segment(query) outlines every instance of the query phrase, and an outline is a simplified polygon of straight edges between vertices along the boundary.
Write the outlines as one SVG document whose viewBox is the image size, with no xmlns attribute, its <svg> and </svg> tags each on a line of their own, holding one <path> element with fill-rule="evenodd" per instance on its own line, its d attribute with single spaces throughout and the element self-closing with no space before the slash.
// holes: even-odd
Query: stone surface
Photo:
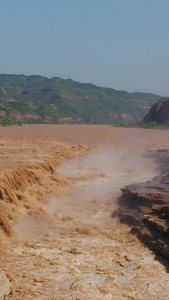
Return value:
<svg viewBox="0 0 169 300">
<path fill-rule="evenodd" d="M 0 300 L 3 300 L 8 299 L 8 296 L 11 292 L 11 287 L 9 279 L 8 279 L 3 271 L 0 271 Z"/>
<path fill-rule="evenodd" d="M 168 124 L 169 120 L 169 99 L 168 97 L 166 98 L 161 98 L 157 103 L 153 104 L 151 108 L 145 117 L 144 116 L 143 122 L 156 122 L 160 124 Z"/>
<path fill-rule="evenodd" d="M 169 151 L 165 149 L 159 151 L 151 152 L 151 156 L 153 155 L 159 167 L 162 171 L 163 175 L 153 179 L 154 180 L 148 182 L 129 185 L 122 189 L 122 196 L 118 199 L 119 207 L 113 214 L 113 216 L 119 216 L 121 222 L 127 223 L 128 225 L 132 226 L 131 231 L 148 246 L 159 254 L 165 257 L 169 262 L 169 175 L 167 172 L 168 168 L 169 156 Z"/>
</svg>

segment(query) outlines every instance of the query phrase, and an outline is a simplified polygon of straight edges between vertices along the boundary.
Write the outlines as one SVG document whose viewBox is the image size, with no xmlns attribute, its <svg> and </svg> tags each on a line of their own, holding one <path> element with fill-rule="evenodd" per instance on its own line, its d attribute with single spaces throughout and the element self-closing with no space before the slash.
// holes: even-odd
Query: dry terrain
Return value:
<svg viewBox="0 0 169 300">
<path fill-rule="evenodd" d="M 146 300 L 168 300 L 169 277 L 164 264 L 157 260 L 155 254 L 139 242 L 136 237 L 130 234 L 130 229 L 127 225 L 121 224 L 117 218 L 112 218 L 113 211 L 117 208 L 116 200 L 121 193 L 120 189 L 127 184 L 150 180 L 159 173 L 153 161 L 144 156 L 144 150 L 169 148 L 169 130 L 130 129 L 99 125 L 23 125 L 25 126 L 0 127 L 0 253 L 1 269 L 11 281 L 12 292 L 7 299 L 11 300 L 28 299 L 41 300 L 45 299 L 66 300 Z"/>
</svg>

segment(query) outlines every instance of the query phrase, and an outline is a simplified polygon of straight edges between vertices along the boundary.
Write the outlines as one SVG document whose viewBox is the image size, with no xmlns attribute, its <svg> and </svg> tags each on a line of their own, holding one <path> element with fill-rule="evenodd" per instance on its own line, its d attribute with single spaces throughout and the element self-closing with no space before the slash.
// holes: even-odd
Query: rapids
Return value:
<svg viewBox="0 0 169 300">
<path fill-rule="evenodd" d="M 21 177 L 16 176 L 17 169 L 13 169 L 6 179 L 13 183 L 13 191 L 16 195 L 15 202 L 10 204 L 9 232 L 8 236 L 1 232 L 1 267 L 11 281 L 12 287 L 12 293 L 8 298 L 17 300 L 21 299 L 92 300 L 98 299 L 129 300 L 160 300 L 168 299 L 169 281 L 169 276 L 164 266 L 156 259 L 155 255 L 131 234 L 128 226 L 120 223 L 117 218 L 112 218 L 112 213 L 117 207 L 116 201 L 121 192 L 120 189 L 127 184 L 149 180 L 158 175 L 158 171 L 152 160 L 146 158 L 143 154 L 145 149 L 159 147 L 163 140 L 168 148 L 167 132 L 136 130 L 119 129 L 107 127 L 99 127 L 99 133 L 95 131 L 98 127 L 92 127 L 90 132 L 86 126 L 81 127 L 85 145 L 75 145 L 82 136 L 79 132 L 74 133 L 74 127 L 68 129 L 69 141 L 63 141 L 59 132 L 60 142 L 55 136 L 51 139 L 51 130 L 49 139 L 45 135 L 48 129 L 44 130 L 45 140 L 37 139 L 36 135 L 30 139 L 26 129 L 25 140 L 22 139 L 22 128 L 19 134 L 15 130 L 15 138 L 12 137 L 13 145 L 20 142 L 18 135 L 26 149 L 22 156 L 21 161 L 27 155 L 25 171 L 29 169 L 27 180 L 23 178 L 24 183 L 19 187 L 17 179 L 21 182 Z M 8 150 L 10 145 L 10 133 L 6 132 L 4 143 L 8 138 Z M 21 149 L 17 149 L 17 155 L 21 155 Z M 67 129 L 63 127 L 63 137 Z M 159 138 L 157 146 L 156 140 L 157 134 Z M 91 134 L 94 138 L 91 143 Z M 35 159 L 40 161 L 35 163 Z"/>
</svg>

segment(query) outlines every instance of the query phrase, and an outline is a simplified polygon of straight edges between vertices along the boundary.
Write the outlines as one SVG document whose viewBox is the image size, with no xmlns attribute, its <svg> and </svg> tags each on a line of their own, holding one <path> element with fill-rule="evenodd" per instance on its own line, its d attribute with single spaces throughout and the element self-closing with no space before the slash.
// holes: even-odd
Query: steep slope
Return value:
<svg viewBox="0 0 169 300">
<path fill-rule="evenodd" d="M 147 123 L 151 122 L 155 122 L 159 124 L 162 124 L 169 125 L 169 99 L 168 97 L 166 98 L 162 98 L 156 103 L 152 106 L 150 110 L 145 117 L 144 116 L 143 122 Z"/>
<path fill-rule="evenodd" d="M 0 74 L 0 121 L 20 121 L 28 123 L 90 123 L 113 124 L 126 123 L 140 121 L 150 108 L 153 103 L 159 100 L 160 96 L 152 94 L 140 93 L 128 93 L 124 91 L 119 91 L 112 89 L 99 87 L 92 84 L 85 84 L 76 82 L 70 79 L 65 80 L 57 77 L 50 79 L 42 76 L 34 75 L 30 76 L 20 75 L 8 75 Z"/>
</svg>

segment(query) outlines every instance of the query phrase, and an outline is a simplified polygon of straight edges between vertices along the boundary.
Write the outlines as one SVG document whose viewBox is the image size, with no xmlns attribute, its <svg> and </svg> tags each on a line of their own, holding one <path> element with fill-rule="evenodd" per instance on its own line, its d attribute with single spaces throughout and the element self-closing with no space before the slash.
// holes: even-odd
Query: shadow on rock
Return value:
<svg viewBox="0 0 169 300">
<path fill-rule="evenodd" d="M 137 184 L 129 185 L 122 189 L 122 196 L 118 200 L 119 207 L 112 215 L 113 218 L 118 216 L 121 222 L 132 226 L 130 233 L 135 235 L 151 250 L 156 254 L 156 259 L 158 260 L 165 266 L 167 271 L 169 271 L 169 175 L 159 177 L 147 182 Z"/>
</svg>

